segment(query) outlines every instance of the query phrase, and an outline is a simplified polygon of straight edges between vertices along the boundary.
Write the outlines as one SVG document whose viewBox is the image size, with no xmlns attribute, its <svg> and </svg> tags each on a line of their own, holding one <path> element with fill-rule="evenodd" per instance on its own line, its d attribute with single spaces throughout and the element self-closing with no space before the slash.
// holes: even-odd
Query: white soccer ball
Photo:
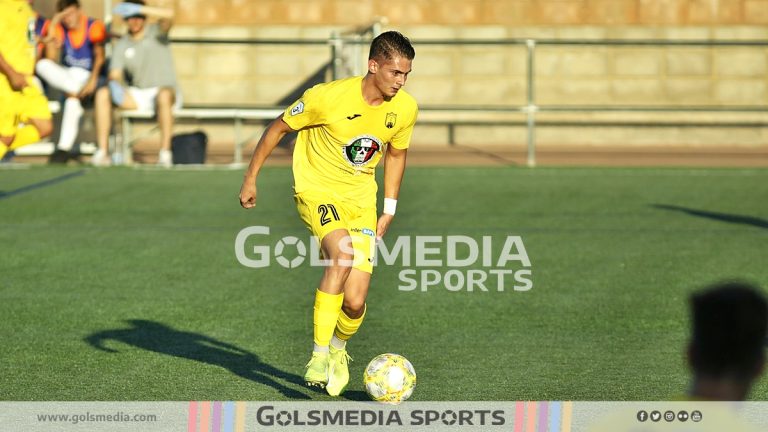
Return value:
<svg viewBox="0 0 768 432">
<path fill-rule="evenodd" d="M 379 355 L 372 359 L 366 368 L 364 374 L 364 382 L 366 391 L 371 398 L 376 401 L 393 404 L 398 404 L 408 399 L 412 394 L 416 384 L 416 373 L 411 363 L 404 357 L 397 354 L 387 353 Z"/>
</svg>

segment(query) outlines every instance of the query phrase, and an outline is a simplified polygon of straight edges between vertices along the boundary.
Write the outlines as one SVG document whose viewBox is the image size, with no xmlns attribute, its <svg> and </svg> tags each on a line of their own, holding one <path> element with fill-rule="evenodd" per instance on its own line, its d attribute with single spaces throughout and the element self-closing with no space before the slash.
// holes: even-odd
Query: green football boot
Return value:
<svg viewBox="0 0 768 432">
<path fill-rule="evenodd" d="M 330 355 L 327 353 L 313 352 L 310 360 L 307 364 L 304 379 L 307 386 L 324 388 L 328 383 L 328 375 Z"/>
<path fill-rule="evenodd" d="M 346 349 L 337 349 L 332 346 L 330 348 L 328 375 L 328 382 L 326 388 L 329 395 L 334 396 L 338 396 L 342 394 L 348 385 L 349 379 L 349 373 L 348 364 L 352 359 L 347 353 Z"/>
</svg>

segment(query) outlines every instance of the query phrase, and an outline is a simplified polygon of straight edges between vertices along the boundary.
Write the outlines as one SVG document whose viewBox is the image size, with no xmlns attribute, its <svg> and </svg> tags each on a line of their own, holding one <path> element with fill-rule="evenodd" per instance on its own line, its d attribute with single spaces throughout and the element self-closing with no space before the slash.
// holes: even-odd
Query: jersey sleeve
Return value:
<svg viewBox="0 0 768 432">
<path fill-rule="evenodd" d="M 322 85 L 318 85 L 307 90 L 299 100 L 295 102 L 286 109 L 283 115 L 283 119 L 293 130 L 299 130 L 311 126 L 325 124 L 327 108 L 324 102 L 325 91 Z"/>
<path fill-rule="evenodd" d="M 88 36 L 91 42 L 95 44 L 100 44 L 105 42 L 106 38 L 106 30 L 105 26 L 103 22 L 99 20 L 95 20 L 90 27 Z"/>
<path fill-rule="evenodd" d="M 411 117 L 408 120 L 405 126 L 400 129 L 391 139 L 390 143 L 394 148 L 401 149 L 405 149 L 409 148 L 411 138 L 415 123 L 418 116 L 418 108 L 414 106 Z"/>
</svg>

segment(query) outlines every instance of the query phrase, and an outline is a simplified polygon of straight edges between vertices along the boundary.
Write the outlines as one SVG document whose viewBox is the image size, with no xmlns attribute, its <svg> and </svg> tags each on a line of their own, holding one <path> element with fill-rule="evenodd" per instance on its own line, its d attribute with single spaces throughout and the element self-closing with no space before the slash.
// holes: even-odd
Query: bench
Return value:
<svg viewBox="0 0 768 432">
<path fill-rule="evenodd" d="M 686 107 L 644 107 L 638 108 L 620 107 L 547 106 L 519 107 L 421 107 L 417 124 L 434 125 L 445 125 L 448 129 L 448 145 L 456 145 L 455 128 L 463 126 L 522 126 L 528 129 L 528 166 L 535 166 L 535 130 L 537 126 L 625 126 L 629 127 L 656 126 L 678 126 L 763 127 L 768 126 L 768 110 L 760 107 L 750 108 Z M 244 121 L 271 121 L 284 111 L 284 107 L 241 108 L 191 107 L 178 110 L 173 113 L 177 119 L 200 120 L 232 120 L 235 131 L 235 144 L 233 160 L 236 165 L 242 163 L 242 149 L 253 137 L 244 137 L 242 130 Z M 132 136 L 132 121 L 154 119 L 154 112 L 122 111 L 123 160 L 130 162 L 130 148 L 137 138 Z"/>
<path fill-rule="evenodd" d="M 243 122 L 248 121 L 271 121 L 284 112 L 285 107 L 239 108 L 207 107 L 185 107 L 174 111 L 174 118 L 178 120 L 228 120 L 233 122 L 235 141 L 233 161 L 236 165 L 242 163 L 242 149 L 254 136 L 243 137 Z M 431 124 L 446 124 L 449 128 L 449 144 L 454 144 L 454 127 L 462 125 L 478 125 L 509 124 L 519 118 L 521 110 L 502 110 L 490 113 L 484 110 L 454 108 L 428 109 L 420 110 L 418 123 Z M 122 142 L 117 151 L 122 152 L 123 160 L 130 164 L 131 158 L 131 149 L 134 143 L 147 135 L 134 136 L 133 129 L 133 123 L 137 121 L 146 121 L 155 119 L 155 113 L 151 111 L 127 110 L 120 111 L 122 131 Z M 148 133 L 155 131 L 157 126 L 148 131 Z"/>
<path fill-rule="evenodd" d="M 231 108 L 185 107 L 174 111 L 174 118 L 178 120 L 229 120 L 233 122 L 235 141 L 233 161 L 236 165 L 242 163 L 242 149 L 253 137 L 243 137 L 243 125 L 245 121 L 271 121 L 283 112 L 285 108 L 275 107 L 253 108 Z M 155 118 L 155 113 L 150 111 L 124 110 L 120 112 L 122 131 L 122 141 L 118 151 L 122 152 L 123 161 L 130 163 L 132 159 L 131 154 L 131 149 L 134 143 L 143 136 L 134 137 L 132 123 L 137 120 L 150 120 Z M 156 130 L 156 125 L 150 132 Z"/>
</svg>

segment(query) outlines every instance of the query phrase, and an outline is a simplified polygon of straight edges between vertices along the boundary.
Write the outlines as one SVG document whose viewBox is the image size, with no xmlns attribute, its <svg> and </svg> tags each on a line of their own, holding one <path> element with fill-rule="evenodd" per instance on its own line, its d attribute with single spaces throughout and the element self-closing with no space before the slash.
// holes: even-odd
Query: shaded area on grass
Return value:
<svg viewBox="0 0 768 432">
<path fill-rule="evenodd" d="M 80 170 L 75 172 L 69 173 L 50 179 L 42 181 L 15 189 L 10 191 L 0 191 L 0 200 L 41 188 L 54 185 L 85 174 L 86 170 Z"/>
<path fill-rule="evenodd" d="M 126 321 L 131 324 L 131 328 L 107 330 L 94 333 L 86 337 L 85 341 L 94 348 L 107 352 L 114 353 L 119 351 L 106 346 L 105 342 L 111 340 L 117 341 L 149 351 L 187 359 L 222 367 L 241 377 L 273 388 L 281 392 L 284 396 L 294 399 L 310 399 L 307 395 L 283 384 L 278 379 L 300 386 L 304 384 L 302 377 L 278 369 L 260 360 L 257 355 L 232 344 L 198 333 L 176 330 L 164 324 L 147 320 L 134 319 Z"/>
<path fill-rule="evenodd" d="M 723 222 L 746 225 L 750 225 L 759 228 L 768 229 L 768 220 L 756 217 L 750 216 L 732 214 L 715 212 L 688 208 L 680 206 L 663 204 L 653 204 L 651 206 L 659 209 L 677 211 L 693 216 L 707 218 Z"/>
</svg>

